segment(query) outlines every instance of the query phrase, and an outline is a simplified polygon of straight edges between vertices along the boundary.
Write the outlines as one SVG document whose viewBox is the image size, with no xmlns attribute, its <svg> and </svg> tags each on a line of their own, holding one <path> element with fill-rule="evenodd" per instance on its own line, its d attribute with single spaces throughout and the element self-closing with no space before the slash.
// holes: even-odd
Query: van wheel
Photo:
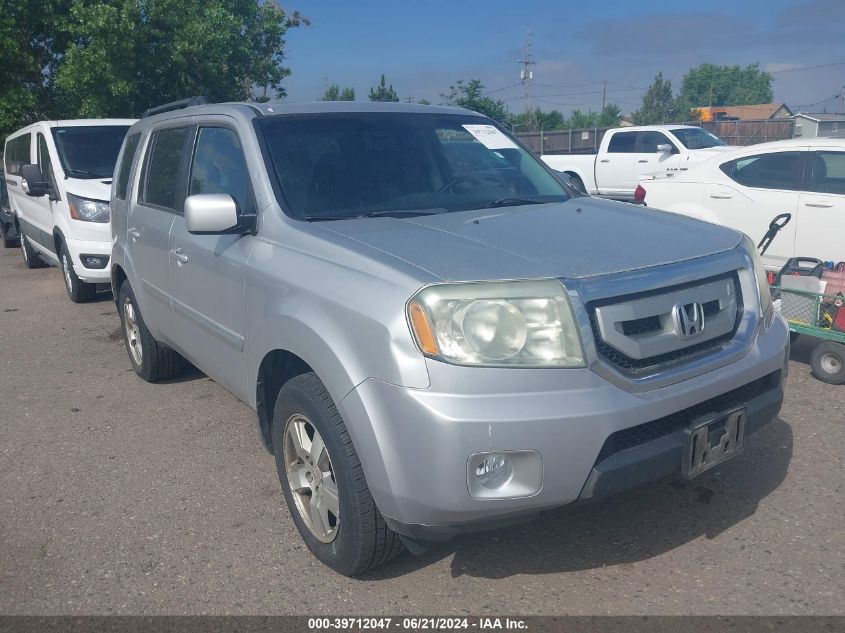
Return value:
<svg viewBox="0 0 845 633">
<path fill-rule="evenodd" d="M 71 301 L 75 303 L 80 303 L 92 300 L 96 294 L 96 285 L 84 282 L 79 279 L 74 269 L 71 256 L 68 251 L 66 245 L 62 244 L 60 250 L 60 262 L 67 293 Z"/>
<path fill-rule="evenodd" d="M 25 266 L 30 269 L 40 268 L 45 266 L 43 261 L 34 249 L 30 246 L 28 239 L 23 231 L 20 231 L 19 236 L 22 255 Z"/>
<path fill-rule="evenodd" d="M 325 387 L 313 372 L 293 377 L 279 392 L 274 410 L 272 440 L 277 469 L 284 496 L 294 522 L 307 546 L 316 557 L 335 571 L 348 576 L 359 575 L 388 561 L 402 552 L 403 547 L 398 535 L 387 526 L 369 491 L 360 461 L 344 423 Z"/>
<path fill-rule="evenodd" d="M 827 383 L 838 385 L 845 383 L 845 345 L 831 341 L 826 341 L 816 346 L 812 353 L 810 362 L 813 373 L 817 378 Z"/>
<path fill-rule="evenodd" d="M 118 304 L 118 309 L 121 321 L 124 340 L 132 366 L 136 374 L 148 382 L 155 382 L 170 379 L 177 375 L 183 368 L 183 359 L 177 352 L 162 345 L 151 335 L 144 322 L 137 304 L 136 298 L 129 282 L 125 280 L 119 289 Z"/>
</svg>

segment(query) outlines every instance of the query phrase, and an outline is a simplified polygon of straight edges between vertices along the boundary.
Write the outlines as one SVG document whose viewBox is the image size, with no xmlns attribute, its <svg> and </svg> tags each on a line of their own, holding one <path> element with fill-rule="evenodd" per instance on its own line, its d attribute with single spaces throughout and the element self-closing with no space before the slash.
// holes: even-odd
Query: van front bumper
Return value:
<svg viewBox="0 0 845 633">
<path fill-rule="evenodd" d="M 373 379 L 362 382 L 340 402 L 339 407 L 358 451 L 373 498 L 391 528 L 410 538 L 443 541 L 459 533 L 493 528 L 531 518 L 544 511 L 577 501 L 609 496 L 662 477 L 680 473 L 688 429 L 703 418 L 744 407 L 747 414 L 746 433 L 752 433 L 772 420 L 781 408 L 789 351 L 788 328 L 779 316 L 768 330 L 757 337 L 745 356 L 727 366 L 675 384 L 640 393 L 626 391 L 590 370 L 465 368 L 429 361 L 431 388 L 423 390 L 404 388 Z M 502 451 L 533 451 L 541 457 L 540 489 L 527 496 L 507 498 L 479 498 L 470 493 L 468 461 L 476 454 Z"/>
<path fill-rule="evenodd" d="M 110 283 L 111 279 L 108 263 L 111 255 L 111 241 L 78 240 L 67 238 L 66 243 L 76 273 L 80 280 L 87 283 Z M 101 260 L 97 267 L 91 266 L 86 266 L 82 259 L 85 255 L 94 257 Z"/>
</svg>

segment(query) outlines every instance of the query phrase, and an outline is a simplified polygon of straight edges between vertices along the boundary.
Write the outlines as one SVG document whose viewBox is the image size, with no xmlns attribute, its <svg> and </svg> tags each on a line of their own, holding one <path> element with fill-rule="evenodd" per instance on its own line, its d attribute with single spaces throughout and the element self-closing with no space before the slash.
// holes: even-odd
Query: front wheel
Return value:
<svg viewBox="0 0 845 633">
<path fill-rule="evenodd" d="M 72 259 L 66 245 L 62 244 L 60 250 L 60 262 L 67 293 L 71 301 L 75 303 L 80 303 L 92 300 L 96 294 L 96 285 L 81 281 L 77 275 L 73 266 Z"/>
<path fill-rule="evenodd" d="M 278 475 L 291 516 L 304 541 L 314 555 L 333 570 L 348 576 L 357 576 L 390 560 L 402 552 L 402 544 L 397 534 L 388 527 L 375 504 L 366 482 L 361 464 L 344 423 L 325 387 L 313 372 L 292 378 L 280 390 L 274 410 L 272 440 Z"/>
<path fill-rule="evenodd" d="M 36 251 L 32 248 L 24 232 L 20 230 L 19 237 L 22 257 L 25 265 L 28 269 L 40 268 L 45 265 Z"/>
<path fill-rule="evenodd" d="M 845 383 L 845 345 L 831 341 L 825 341 L 817 346 L 813 351 L 810 360 L 813 373 L 816 377 L 826 383 L 838 385 Z"/>
</svg>

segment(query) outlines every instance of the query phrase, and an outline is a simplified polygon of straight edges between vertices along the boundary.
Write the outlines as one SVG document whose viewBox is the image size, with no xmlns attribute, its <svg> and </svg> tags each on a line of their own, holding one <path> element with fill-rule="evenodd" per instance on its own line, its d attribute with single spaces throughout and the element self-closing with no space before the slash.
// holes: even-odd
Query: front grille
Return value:
<svg viewBox="0 0 845 633">
<path fill-rule="evenodd" d="M 780 370 L 726 393 L 683 410 L 649 422 L 613 433 L 606 440 L 596 460 L 597 463 L 623 450 L 644 444 L 687 428 L 694 421 L 706 415 L 713 415 L 731 410 L 761 395 L 776 386 L 780 380 Z"/>
<path fill-rule="evenodd" d="M 682 363 L 716 351 L 732 340 L 740 321 L 742 306 L 740 287 L 736 273 L 731 273 L 690 283 L 629 296 L 591 302 L 587 306 L 590 323 L 599 356 L 625 374 L 634 377 L 651 374 L 669 365 Z M 718 318 L 723 310 L 729 310 L 726 314 L 731 320 L 724 328 L 730 330 L 708 339 L 687 345 L 678 338 L 679 348 L 638 358 L 619 350 L 604 338 L 599 321 L 604 305 L 614 309 L 618 306 L 634 305 L 642 299 L 668 297 L 686 292 L 690 289 L 712 285 L 718 282 L 730 283 L 734 301 L 732 305 L 723 306 L 719 299 L 705 301 L 701 304 L 706 324 L 713 317 Z M 666 314 L 644 316 L 612 323 L 605 323 L 605 331 L 613 334 L 618 338 L 619 334 L 632 341 L 642 341 L 666 332 L 668 327 Z M 613 333 L 613 328 L 617 329 L 618 333 Z"/>
</svg>

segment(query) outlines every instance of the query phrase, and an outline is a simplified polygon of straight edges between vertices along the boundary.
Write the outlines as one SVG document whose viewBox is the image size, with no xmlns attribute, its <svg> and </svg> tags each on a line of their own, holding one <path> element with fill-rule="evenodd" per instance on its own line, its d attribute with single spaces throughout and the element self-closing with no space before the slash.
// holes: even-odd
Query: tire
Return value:
<svg viewBox="0 0 845 633">
<path fill-rule="evenodd" d="M 796 342 L 795 341 L 801 336 L 798 332 L 790 331 L 789 335 L 790 341 L 791 344 Z"/>
<path fill-rule="evenodd" d="M 314 373 L 306 373 L 293 378 L 282 387 L 276 400 L 272 429 L 272 440 L 279 479 L 291 516 L 307 546 L 318 559 L 338 573 L 348 576 L 356 576 L 387 562 L 403 552 L 403 546 L 397 534 L 388 527 L 375 504 L 366 482 L 360 461 L 344 423 L 325 387 Z M 303 513 L 313 500 L 333 499 L 332 495 L 323 495 L 323 491 L 331 490 L 333 483 L 337 501 L 332 534 L 332 509 L 327 510 L 323 526 L 310 527 L 311 521 Z M 288 436 L 288 429 L 297 427 L 306 431 L 300 446 L 308 455 L 308 448 L 314 448 L 313 438 L 319 433 L 325 448 L 307 463 Z M 296 492 L 292 489 L 291 478 L 304 484 Z M 304 477 L 297 478 L 295 474 L 307 471 Z M 289 466 L 293 475 L 288 475 Z"/>
<path fill-rule="evenodd" d="M 129 282 L 125 280 L 120 288 L 118 298 L 118 309 L 124 341 L 132 366 L 136 374 L 147 382 L 156 382 L 172 378 L 179 374 L 184 365 L 182 357 L 175 351 L 164 346 L 151 335 L 143 320 L 133 291 Z"/>
<path fill-rule="evenodd" d="M 62 244 L 59 250 L 60 266 L 66 289 L 68 296 L 73 303 L 82 303 L 92 300 L 96 295 L 96 285 L 81 281 L 78 277 L 74 269 L 71 256 L 65 244 Z"/>
<path fill-rule="evenodd" d="M 586 195 L 587 193 L 583 182 L 579 176 L 572 174 L 566 173 L 569 177 L 571 185 L 579 192 Z"/>
<path fill-rule="evenodd" d="M 2 230 L 2 239 L 4 248 L 13 248 L 19 246 L 18 240 L 20 239 L 17 237 L 8 237 L 8 233 L 11 227 L 12 226 L 6 223 L 2 223 L 0 227 Z"/>
<path fill-rule="evenodd" d="M 827 383 L 837 385 L 845 383 L 845 344 L 838 343 L 831 341 L 825 341 L 820 344 L 813 350 L 810 361 L 813 374 L 819 379 Z"/>
<path fill-rule="evenodd" d="M 19 236 L 22 256 L 25 266 L 30 269 L 40 268 L 45 266 L 45 264 L 38 254 L 31 246 L 24 232 L 19 230 Z"/>
</svg>

